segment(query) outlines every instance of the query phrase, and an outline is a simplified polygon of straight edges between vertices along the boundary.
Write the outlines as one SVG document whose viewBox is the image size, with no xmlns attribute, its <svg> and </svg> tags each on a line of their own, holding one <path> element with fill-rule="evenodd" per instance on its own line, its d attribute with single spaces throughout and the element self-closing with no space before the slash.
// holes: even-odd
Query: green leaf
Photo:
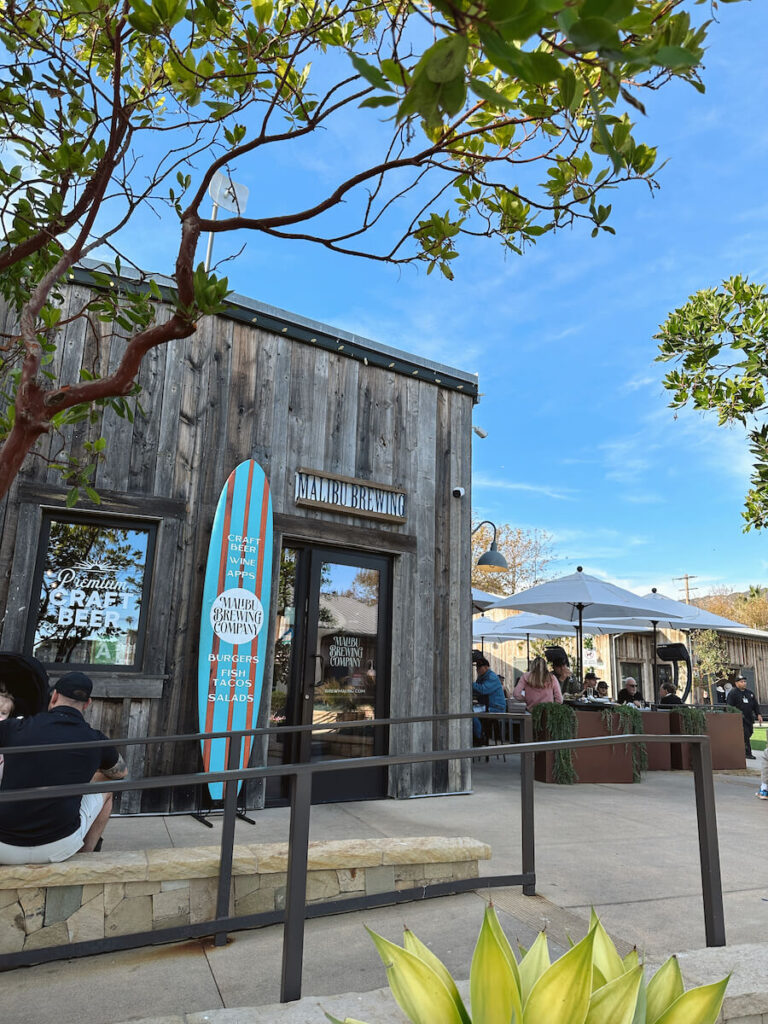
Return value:
<svg viewBox="0 0 768 1024">
<path fill-rule="evenodd" d="M 398 103 L 398 97 L 393 95 L 386 96 L 378 96 L 368 97 L 359 104 L 359 107 L 364 108 L 375 108 L 385 106 L 390 106 Z"/>
<path fill-rule="evenodd" d="M 525 1004 L 535 984 L 550 966 L 551 962 L 545 932 L 540 932 L 532 945 L 523 955 L 518 967 L 522 1000 Z"/>
<path fill-rule="evenodd" d="M 435 83 L 448 83 L 463 75 L 468 53 L 468 43 L 466 37 L 460 34 L 455 34 L 434 43 L 424 54 L 419 64 L 423 64 L 428 79 Z"/>
<path fill-rule="evenodd" d="M 662 46 L 653 56 L 653 62 L 658 65 L 672 69 L 685 68 L 691 68 L 697 66 L 699 60 L 697 56 L 689 50 L 679 46 Z"/>
<path fill-rule="evenodd" d="M 581 16 L 571 27 L 568 34 L 572 42 L 582 51 L 601 50 L 620 51 L 620 40 L 616 29 L 613 23 L 605 18 L 597 17 L 585 17 Z"/>
<path fill-rule="evenodd" d="M 378 67 L 369 63 L 361 57 L 349 51 L 350 59 L 357 72 L 371 84 L 386 91 L 391 92 L 392 90 L 391 86 Z"/>
<path fill-rule="evenodd" d="M 607 19 L 615 22 L 620 21 L 632 14 L 635 4 L 632 0 L 585 0 L 581 10 L 581 18 L 598 17 Z"/>
<path fill-rule="evenodd" d="M 481 79 L 472 77 L 469 81 L 469 87 L 479 98 L 498 108 L 508 110 L 513 108 L 515 104 L 493 88 L 486 82 Z"/>
<path fill-rule="evenodd" d="M 370 930 L 366 929 L 369 933 L 386 968 L 389 985 L 397 1003 L 414 1024 L 433 1024 L 437 1019 L 443 1024 L 462 1024 L 461 1017 L 446 986 L 433 969 L 418 957 Z"/>
<path fill-rule="evenodd" d="M 470 971 L 470 994 L 473 1020 L 482 1024 L 522 1024 L 523 1015 L 520 992 L 507 953 L 500 943 L 490 919 L 496 916 L 493 906 L 487 906 L 483 922 L 473 956 Z M 434 1017 L 435 1024 L 439 1018 Z"/>
<path fill-rule="evenodd" d="M 404 948 L 418 957 L 434 970 L 443 982 L 451 995 L 462 1020 L 463 1024 L 472 1024 L 471 1020 L 452 976 L 440 959 L 423 943 L 419 939 L 411 930 L 406 928 L 404 932 Z"/>
<path fill-rule="evenodd" d="M 668 1007 L 684 993 L 684 983 L 677 958 L 673 955 L 656 972 L 647 987 L 647 1024 L 654 1024 Z"/>
<path fill-rule="evenodd" d="M 593 950 L 593 964 L 602 974 L 608 983 L 625 974 L 624 966 L 613 942 L 610 938 L 592 907 L 589 927 L 595 931 Z"/>
<path fill-rule="evenodd" d="M 73 486 L 68 492 L 66 498 L 66 507 L 71 508 L 77 503 L 79 495 L 79 490 L 77 486 Z"/>
<path fill-rule="evenodd" d="M 689 990 L 679 997 L 658 1019 L 657 1024 L 711 1024 L 715 1024 L 718 1018 L 729 979 L 731 975 L 719 982 Z"/>
<path fill-rule="evenodd" d="M 587 936 L 566 953 L 542 974 L 534 986 L 524 1006 L 524 1024 L 579 1024 L 583 1024 L 587 1014 L 592 990 L 592 957 L 594 934 L 594 929 Z"/>
<path fill-rule="evenodd" d="M 642 980 L 643 970 L 642 966 L 638 966 L 629 972 L 622 974 L 599 989 L 592 995 L 587 1016 L 584 1024 L 632 1024 L 634 1017 L 638 994 Z"/>
</svg>

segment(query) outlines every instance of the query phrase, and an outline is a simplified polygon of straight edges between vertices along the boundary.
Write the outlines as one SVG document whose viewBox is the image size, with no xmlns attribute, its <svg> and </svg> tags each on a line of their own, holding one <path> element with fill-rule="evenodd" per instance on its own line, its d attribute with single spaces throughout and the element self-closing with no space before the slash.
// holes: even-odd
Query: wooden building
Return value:
<svg viewBox="0 0 768 1024">
<path fill-rule="evenodd" d="M 223 315 L 203 321 L 194 337 L 153 350 L 144 360 L 140 378 L 145 415 L 128 422 L 108 407 L 94 424 L 86 420 L 67 430 L 65 450 L 80 454 L 86 442 L 106 437 L 109 451 L 92 481 L 102 503 L 66 508 L 66 490 L 46 459 L 54 457 L 61 439 L 51 438 L 42 458 L 30 458 L 1 508 L 0 585 L 1 649 L 37 653 L 54 676 L 75 665 L 92 675 L 96 685 L 91 722 L 113 736 L 170 735 L 197 731 L 197 664 L 202 582 L 215 505 L 226 477 L 243 459 L 256 458 L 270 480 L 275 514 L 274 571 L 268 659 L 258 722 L 298 723 L 346 716 L 352 728 L 344 739 L 327 734 L 314 745 L 313 757 L 341 756 L 363 752 L 449 749 L 470 738 L 468 724 L 394 726 L 388 735 L 351 725 L 374 715 L 388 717 L 470 710 L 470 571 L 471 417 L 477 391 L 477 378 L 242 297 L 233 297 Z M 331 779 L 317 798 L 407 796 L 467 789 L 469 766 L 465 761 L 407 767 L 357 781 Z M 81 369 L 114 367 L 122 342 L 106 329 L 78 320 L 68 327 L 53 368 L 61 382 L 78 380 Z M 132 776 L 200 770 L 198 747 L 166 745 L 128 748 Z M 142 810 L 191 809 L 201 795 L 177 790 L 145 793 Z M 65 296 L 65 314 L 87 300 L 91 281 L 85 271 L 77 273 Z M 370 500 L 343 504 L 333 481 Z M 271 743 L 269 758 L 291 757 L 290 744 Z M 139 810 L 138 796 L 129 795 L 121 802 L 124 813 Z M 259 786 L 250 786 L 249 807 L 264 800 Z M 267 801 L 282 799 L 279 788 L 266 794 Z"/>
</svg>

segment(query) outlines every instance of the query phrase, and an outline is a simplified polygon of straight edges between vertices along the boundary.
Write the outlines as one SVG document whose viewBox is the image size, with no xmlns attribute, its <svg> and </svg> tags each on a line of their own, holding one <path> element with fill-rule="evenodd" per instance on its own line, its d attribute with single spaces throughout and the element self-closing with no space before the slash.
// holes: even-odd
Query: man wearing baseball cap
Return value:
<svg viewBox="0 0 768 1024">
<path fill-rule="evenodd" d="M 748 688 L 746 680 L 740 673 L 734 681 L 734 686 L 728 693 L 726 700 L 727 704 L 738 709 L 742 715 L 742 720 L 746 759 L 755 759 L 751 749 L 750 739 L 753 731 L 753 724 L 756 718 L 761 725 L 763 721 L 760 707 L 754 693 Z"/>
<path fill-rule="evenodd" d="M 61 676 L 54 684 L 47 711 L 24 719 L 12 718 L 0 722 L 0 748 L 6 748 L 2 792 L 36 787 L 99 782 L 125 778 L 127 771 L 122 758 L 103 733 L 90 727 L 82 715 L 91 702 L 92 680 L 82 672 L 74 671 Z M 81 796 L 65 796 L 0 803 L 0 865 L 62 862 L 77 852 L 92 852 L 98 848 L 112 808 L 112 795 L 108 793 L 87 793 Z M 13 747 L 66 743 L 66 748 L 54 751 L 13 752 Z M 80 745 L 100 739 L 106 741 L 106 746 L 85 748 Z"/>
</svg>

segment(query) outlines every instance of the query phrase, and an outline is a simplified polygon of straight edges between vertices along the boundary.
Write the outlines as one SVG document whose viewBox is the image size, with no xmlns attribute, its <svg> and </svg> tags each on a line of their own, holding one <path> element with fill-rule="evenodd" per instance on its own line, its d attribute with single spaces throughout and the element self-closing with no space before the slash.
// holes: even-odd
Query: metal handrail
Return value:
<svg viewBox="0 0 768 1024">
<path fill-rule="evenodd" d="M 0 792 L 0 803 L 92 792 L 118 792 L 181 787 L 196 783 L 224 782 L 225 786 L 216 916 L 209 921 L 153 931 L 0 955 L 0 971 L 31 964 L 214 934 L 216 945 L 224 945 L 228 932 L 282 922 L 284 926 L 281 1001 L 300 999 L 305 919 L 358 909 L 490 887 L 520 885 L 525 895 L 535 894 L 535 867 L 533 757 L 539 752 L 641 743 L 687 743 L 690 747 L 696 803 L 706 940 L 708 947 L 726 944 L 710 746 L 707 735 L 671 735 L 619 734 L 605 737 L 531 742 L 532 722 L 527 714 L 482 712 L 371 720 L 363 722 L 321 723 L 316 726 L 291 726 L 111 741 L 113 746 L 221 739 L 229 739 L 227 770 L 100 783 L 42 787 Z M 386 893 L 306 905 L 306 891 L 312 780 L 315 773 L 472 758 L 491 751 L 494 755 L 521 754 L 521 873 L 459 880 Z M 491 747 L 394 754 L 238 769 L 243 737 L 312 730 L 317 727 L 326 730 L 470 719 L 475 717 L 518 724 L 526 742 L 497 744 Z M 240 781 L 283 776 L 290 778 L 290 815 L 285 910 L 235 917 L 228 916 L 238 791 Z M 62 749 L 72 745 L 50 744 L 33 747 L 0 748 L 13 753 Z M 103 740 L 77 746 L 104 746 Z"/>
</svg>

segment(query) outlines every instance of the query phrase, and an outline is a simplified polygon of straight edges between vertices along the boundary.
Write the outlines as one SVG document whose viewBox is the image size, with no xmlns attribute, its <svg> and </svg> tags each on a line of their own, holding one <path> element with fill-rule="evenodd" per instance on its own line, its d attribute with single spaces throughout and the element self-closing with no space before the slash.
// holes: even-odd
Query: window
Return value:
<svg viewBox="0 0 768 1024">
<path fill-rule="evenodd" d="M 119 518 L 66 516 L 58 513 L 44 513 L 25 649 L 45 663 L 67 663 L 73 666 L 101 666 L 128 670 L 141 668 L 156 528 L 155 523 L 131 522 Z"/>
</svg>

